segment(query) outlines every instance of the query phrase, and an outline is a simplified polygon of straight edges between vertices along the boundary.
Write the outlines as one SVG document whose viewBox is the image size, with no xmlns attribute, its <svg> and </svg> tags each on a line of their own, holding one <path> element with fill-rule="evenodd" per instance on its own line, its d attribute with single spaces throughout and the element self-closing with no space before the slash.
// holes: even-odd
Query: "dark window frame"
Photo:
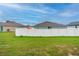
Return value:
<svg viewBox="0 0 79 59">
<path fill-rule="evenodd" d="M 53 27 L 48 26 L 48 29 L 51 29 Z"/>
<path fill-rule="evenodd" d="M 77 28 L 77 25 L 75 25 L 75 28 Z"/>
</svg>

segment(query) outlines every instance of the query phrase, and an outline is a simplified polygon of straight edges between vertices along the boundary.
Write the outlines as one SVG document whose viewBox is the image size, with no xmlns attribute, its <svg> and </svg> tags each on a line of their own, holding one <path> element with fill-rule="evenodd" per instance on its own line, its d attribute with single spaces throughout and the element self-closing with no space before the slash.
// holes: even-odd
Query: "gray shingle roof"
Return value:
<svg viewBox="0 0 79 59">
<path fill-rule="evenodd" d="M 70 26 L 79 25 L 79 21 L 75 22 L 72 22 L 67 25 Z"/>
<path fill-rule="evenodd" d="M 0 22 L 0 26 L 3 26 L 5 24 L 2 22 Z"/>
<path fill-rule="evenodd" d="M 51 22 L 45 21 L 47 22 L 40 23 L 35 25 L 34 27 L 38 26 L 37 27 L 39 26 L 40 27 L 49 27 L 47 26 L 54 27 L 65 27 L 65 25 L 57 23 Z"/>
<path fill-rule="evenodd" d="M 13 21 L 6 21 L 4 24 L 4 26 L 9 27 L 23 27 L 25 26 L 19 23 L 17 23 Z"/>
<path fill-rule="evenodd" d="M 13 21 L 7 21 L 5 22 L 0 22 L 0 26 L 11 27 L 26 27 L 26 26 L 19 23 L 17 23 Z"/>
</svg>

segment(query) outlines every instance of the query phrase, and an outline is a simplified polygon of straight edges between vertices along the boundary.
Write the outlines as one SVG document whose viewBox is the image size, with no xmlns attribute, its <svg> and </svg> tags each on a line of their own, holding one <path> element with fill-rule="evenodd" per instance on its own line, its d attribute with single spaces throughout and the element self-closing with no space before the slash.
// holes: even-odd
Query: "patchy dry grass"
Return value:
<svg viewBox="0 0 79 59">
<path fill-rule="evenodd" d="M 9 32 L 11 33 L 6 32 L 2 32 L 1 34 L 0 32 L 0 55 L 3 56 L 79 56 L 79 37 L 78 36 L 76 37 L 17 37 L 13 34 L 15 33 Z"/>
<path fill-rule="evenodd" d="M 56 49 L 57 47 L 59 51 L 58 53 L 63 53 L 69 56 L 74 56 L 79 55 L 79 50 L 78 52 L 79 49 L 77 47 L 66 45 L 68 46 L 64 45 L 56 45 Z"/>
</svg>

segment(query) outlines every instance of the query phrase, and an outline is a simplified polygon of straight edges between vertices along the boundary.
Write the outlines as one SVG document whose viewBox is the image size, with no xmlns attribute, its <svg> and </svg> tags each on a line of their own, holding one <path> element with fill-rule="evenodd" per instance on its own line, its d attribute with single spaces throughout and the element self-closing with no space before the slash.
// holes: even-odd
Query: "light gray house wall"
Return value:
<svg viewBox="0 0 79 59">
<path fill-rule="evenodd" d="M 15 31 L 16 27 L 3 27 L 3 32 L 11 32 Z"/>
</svg>

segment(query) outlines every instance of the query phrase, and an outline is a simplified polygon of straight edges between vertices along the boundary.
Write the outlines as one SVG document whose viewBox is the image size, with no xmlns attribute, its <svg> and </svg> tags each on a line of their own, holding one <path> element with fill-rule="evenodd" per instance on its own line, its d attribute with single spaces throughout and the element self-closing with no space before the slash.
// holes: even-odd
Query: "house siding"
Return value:
<svg viewBox="0 0 79 59">
<path fill-rule="evenodd" d="M 79 28 L 79 26 L 74 26 L 76 25 L 72 26 L 67 26 L 67 28 L 74 28 L 72 29 L 76 28 Z"/>
<path fill-rule="evenodd" d="M 9 31 L 7 30 L 11 31 L 15 31 L 15 28 L 17 27 L 4 27 L 3 30 L 5 32 Z"/>
</svg>

